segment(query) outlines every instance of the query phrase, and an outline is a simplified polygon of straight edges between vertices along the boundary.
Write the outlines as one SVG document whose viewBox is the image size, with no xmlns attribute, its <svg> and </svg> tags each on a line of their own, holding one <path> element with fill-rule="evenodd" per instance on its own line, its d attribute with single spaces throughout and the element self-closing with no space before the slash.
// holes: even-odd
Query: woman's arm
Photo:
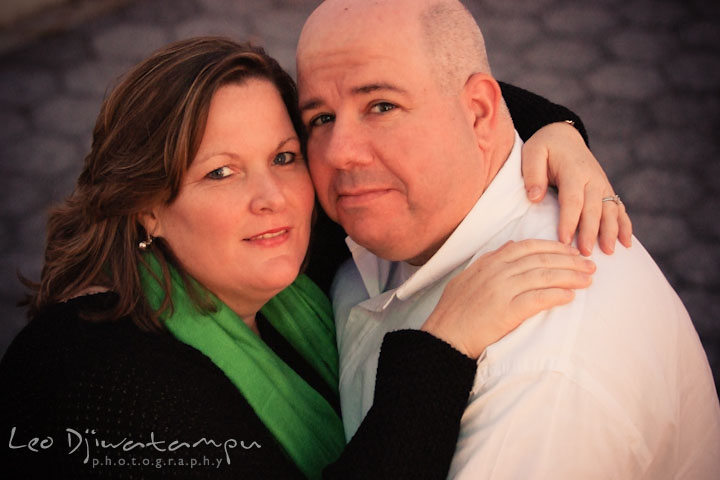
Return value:
<svg viewBox="0 0 720 480">
<path fill-rule="evenodd" d="M 538 95 L 518 87 L 503 82 L 499 82 L 505 102 L 510 112 L 515 127 L 523 141 L 527 141 L 544 126 L 558 122 L 571 122 L 581 135 L 585 142 L 589 147 L 589 140 L 583 123 L 579 116 L 564 106 L 553 103 Z"/>
<path fill-rule="evenodd" d="M 590 255 L 596 239 L 604 253 L 611 254 L 614 250 L 615 242 L 618 238 L 624 246 L 631 247 L 632 225 L 623 203 L 602 200 L 615 196 L 615 192 L 603 170 L 589 149 L 587 133 L 579 117 L 567 108 L 553 103 L 535 94 L 509 84 L 501 83 L 502 92 L 511 114 L 516 129 L 525 143 L 522 154 L 523 175 L 529 200 L 539 203 L 545 195 L 549 184 L 556 185 L 561 209 L 557 236 L 563 243 L 570 244 L 577 229 L 578 234 L 577 245 L 584 255 Z"/>
<path fill-rule="evenodd" d="M 459 433 L 460 420 L 467 404 L 476 371 L 476 361 L 462 354 L 443 341 L 423 331 L 402 330 L 386 334 L 382 345 L 378 366 L 373 404 L 362 423 L 337 462 L 326 468 L 322 476 L 326 479 L 379 479 L 386 478 L 441 479 L 446 478 Z"/>
</svg>

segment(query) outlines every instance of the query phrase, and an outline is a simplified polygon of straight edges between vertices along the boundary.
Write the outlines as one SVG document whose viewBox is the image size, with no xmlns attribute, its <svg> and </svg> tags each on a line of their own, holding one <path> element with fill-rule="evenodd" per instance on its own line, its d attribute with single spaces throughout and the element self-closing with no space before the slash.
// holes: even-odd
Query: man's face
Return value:
<svg viewBox="0 0 720 480">
<path fill-rule="evenodd" d="M 310 170 L 321 204 L 331 218 L 340 223 L 351 238 L 382 258 L 423 263 L 433 255 L 464 217 L 482 193 L 481 162 L 473 129 L 472 115 L 464 104 L 462 92 L 443 92 L 432 72 L 419 41 L 410 41 L 400 28 L 392 32 L 386 29 L 381 34 L 357 41 L 306 41 L 298 53 L 298 76 L 303 119 L 309 130 L 308 155 Z"/>
</svg>

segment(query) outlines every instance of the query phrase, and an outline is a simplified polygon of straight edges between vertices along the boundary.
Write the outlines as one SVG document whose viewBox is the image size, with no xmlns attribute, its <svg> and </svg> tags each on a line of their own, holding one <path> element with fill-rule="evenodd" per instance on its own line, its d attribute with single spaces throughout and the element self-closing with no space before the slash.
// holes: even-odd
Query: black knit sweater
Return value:
<svg viewBox="0 0 720 480">
<path fill-rule="evenodd" d="M 236 388 L 206 356 L 164 332 L 143 332 L 126 318 L 111 322 L 92 323 L 78 319 L 79 310 L 106 308 L 116 299 L 112 293 L 81 297 L 47 309 L 19 334 L 0 363 L 0 423 L 3 478 L 149 478 L 282 479 L 303 477 Z M 325 470 L 325 478 L 445 478 L 476 368 L 475 362 L 430 335 L 416 331 L 401 331 L 387 335 L 380 358 L 374 407 L 338 461 Z M 262 338 L 312 386 L 322 383 L 268 322 L 261 322 Z M 173 440 L 189 444 L 167 452 Z M 220 446 L 201 444 L 192 446 L 202 439 L 213 440 Z M 144 444 L 125 452 L 122 448 L 137 442 Z M 121 446 L 102 448 L 109 443 Z"/>
</svg>

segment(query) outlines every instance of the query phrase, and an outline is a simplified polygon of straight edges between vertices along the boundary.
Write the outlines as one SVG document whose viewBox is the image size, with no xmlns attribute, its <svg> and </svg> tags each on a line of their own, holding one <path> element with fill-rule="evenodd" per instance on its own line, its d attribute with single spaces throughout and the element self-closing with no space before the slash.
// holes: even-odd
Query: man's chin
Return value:
<svg viewBox="0 0 720 480">
<path fill-rule="evenodd" d="M 414 258 L 418 253 L 413 249 L 407 248 L 403 248 L 403 242 L 396 240 L 390 240 L 393 235 L 389 233 L 385 235 L 375 236 L 370 236 L 358 231 L 357 235 L 349 234 L 350 238 L 358 244 L 365 248 L 375 255 L 383 259 L 390 261 L 405 261 Z"/>
</svg>

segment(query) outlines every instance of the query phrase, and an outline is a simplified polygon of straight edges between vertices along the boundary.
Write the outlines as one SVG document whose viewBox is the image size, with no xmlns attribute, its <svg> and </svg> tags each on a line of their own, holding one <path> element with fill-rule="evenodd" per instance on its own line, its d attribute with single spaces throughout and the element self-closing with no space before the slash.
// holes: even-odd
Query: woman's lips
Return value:
<svg viewBox="0 0 720 480">
<path fill-rule="evenodd" d="M 275 246 L 285 242 L 289 237 L 291 229 L 290 227 L 283 227 L 266 231 L 245 239 L 243 240 L 254 245 L 265 246 Z"/>
</svg>

